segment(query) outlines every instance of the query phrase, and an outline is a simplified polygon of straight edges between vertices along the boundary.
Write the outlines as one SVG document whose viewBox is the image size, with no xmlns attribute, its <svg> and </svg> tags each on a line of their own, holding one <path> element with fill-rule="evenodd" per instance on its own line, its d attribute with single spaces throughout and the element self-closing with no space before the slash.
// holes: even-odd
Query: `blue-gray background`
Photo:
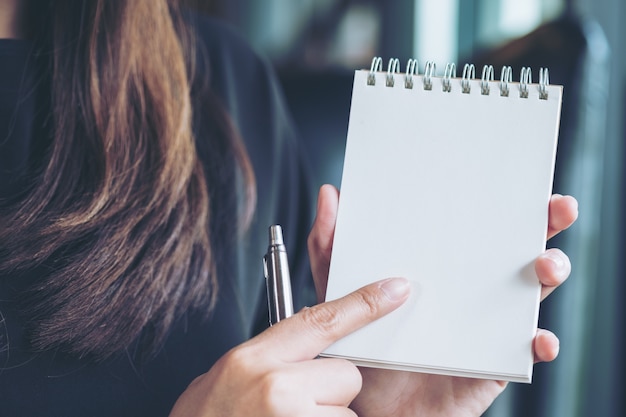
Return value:
<svg viewBox="0 0 626 417">
<path fill-rule="evenodd" d="M 573 194 L 580 202 L 580 218 L 574 227 L 549 244 L 563 248 L 570 255 L 574 269 L 570 279 L 542 305 L 541 324 L 553 330 L 561 339 L 561 354 L 554 363 L 536 366 L 533 385 L 511 385 L 488 412 L 487 416 L 543 416 L 548 417 L 621 416 L 624 412 L 624 312 L 624 193 L 626 121 L 626 6 L 623 0 L 295 0 L 196 0 L 202 9 L 232 23 L 253 46 L 273 62 L 282 83 L 296 126 L 302 134 L 313 169 L 315 185 L 331 182 L 339 187 L 349 108 L 353 69 L 369 67 L 372 56 L 397 57 L 404 64 L 408 58 L 418 58 L 422 72 L 425 60 L 436 60 L 439 76 L 449 60 L 457 63 L 457 68 L 467 62 L 477 64 L 479 74 L 483 64 L 494 64 L 497 78 L 502 64 L 514 66 L 514 80 L 519 80 L 520 65 L 532 66 L 535 83 L 539 67 L 549 67 L 551 83 L 564 85 L 564 102 L 554 192 Z"/>
</svg>

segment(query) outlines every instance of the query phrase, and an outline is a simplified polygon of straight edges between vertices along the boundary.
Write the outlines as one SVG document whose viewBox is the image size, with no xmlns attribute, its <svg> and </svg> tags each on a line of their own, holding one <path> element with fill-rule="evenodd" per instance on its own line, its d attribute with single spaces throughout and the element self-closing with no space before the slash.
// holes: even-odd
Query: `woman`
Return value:
<svg viewBox="0 0 626 417">
<path fill-rule="evenodd" d="M 385 279 L 337 301 L 308 308 L 251 339 L 252 335 L 267 326 L 260 264 L 268 224 L 281 223 L 288 234 L 298 305 L 308 303 L 304 238 L 309 222 L 309 199 L 302 161 L 271 71 L 240 40 L 217 22 L 178 12 L 177 6 L 164 0 L 0 1 L 0 126 L 0 335 L 0 415 L 127 416 L 207 416 L 354 415 L 480 415 L 504 387 L 504 383 L 371 370 L 361 370 L 342 360 L 313 360 L 325 346 L 353 330 L 397 308 L 409 296 L 405 279 Z M 309 239 L 310 258 L 319 300 L 323 298 L 338 196 L 334 187 L 320 189 L 317 215 Z M 536 267 L 546 295 L 569 275 L 569 260 L 556 249 L 538 258 Z M 577 214 L 573 198 L 554 196 L 550 208 L 550 236 L 569 226 Z M 558 339 L 542 330 L 534 341 L 537 360 L 551 361 L 558 352 Z"/>
</svg>

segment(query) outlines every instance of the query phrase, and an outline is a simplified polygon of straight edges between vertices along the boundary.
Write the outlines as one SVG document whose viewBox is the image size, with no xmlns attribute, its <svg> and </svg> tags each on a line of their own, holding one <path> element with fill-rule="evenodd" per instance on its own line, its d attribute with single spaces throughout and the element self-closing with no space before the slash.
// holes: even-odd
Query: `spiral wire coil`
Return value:
<svg viewBox="0 0 626 417">
<path fill-rule="evenodd" d="M 485 65 L 482 70 L 482 74 L 479 83 L 481 95 L 491 95 L 491 87 L 495 82 L 495 71 L 493 65 Z M 409 58 L 406 65 L 406 70 L 404 74 L 404 88 L 412 90 L 415 86 L 415 78 L 420 76 L 418 60 Z M 460 89 L 463 94 L 471 94 L 472 81 L 476 79 L 476 69 L 474 64 L 465 64 L 460 81 Z M 501 97 L 509 97 L 513 80 L 512 69 L 509 65 L 502 67 L 498 84 Z M 441 78 L 442 92 L 452 92 L 456 78 L 456 64 L 448 63 Z M 396 75 L 401 75 L 400 61 L 396 58 L 391 58 L 388 62 L 387 70 L 385 76 L 385 85 L 390 88 L 395 86 Z M 437 77 L 436 72 L 436 65 L 434 61 L 426 61 L 422 77 L 423 89 L 430 92 L 433 88 L 433 79 Z M 530 68 L 523 67 L 520 74 L 519 93 L 520 98 L 528 98 L 532 79 L 532 72 Z M 549 73 L 547 68 L 541 68 L 539 72 L 538 92 L 540 100 L 548 100 Z M 383 72 L 383 62 L 381 57 L 373 57 L 367 80 L 367 85 L 376 86 L 376 73 Z"/>
</svg>

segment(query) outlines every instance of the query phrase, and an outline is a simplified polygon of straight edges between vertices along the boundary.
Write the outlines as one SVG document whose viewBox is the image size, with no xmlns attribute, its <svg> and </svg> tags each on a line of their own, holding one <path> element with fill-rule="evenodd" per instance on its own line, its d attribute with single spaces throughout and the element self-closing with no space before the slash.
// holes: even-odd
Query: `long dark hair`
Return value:
<svg viewBox="0 0 626 417">
<path fill-rule="evenodd" d="M 216 186 L 235 187 L 235 181 L 211 180 L 199 159 L 192 130 L 191 79 L 194 66 L 194 39 L 174 4 L 165 0 L 86 0 L 82 1 L 58 0 L 46 2 L 48 10 L 35 12 L 46 14 L 35 35 L 39 60 L 50 69 L 51 144 L 44 153 L 42 165 L 25 193 L 0 213 L 0 273 L 18 274 L 37 268 L 44 272 L 33 287 L 28 310 L 34 349 L 61 348 L 75 354 L 105 358 L 148 334 L 147 345 L 154 349 L 163 342 L 172 324 L 191 307 L 209 311 L 215 301 L 217 286 L 215 246 L 220 236 L 212 236 L 217 194 L 236 190 L 215 190 Z M 215 142 L 220 152 L 208 155 L 211 172 L 220 172 L 220 165 L 236 163 L 243 174 L 248 217 L 254 202 L 254 180 L 247 155 L 223 112 L 217 111 L 206 117 L 216 122 L 211 137 L 201 139 Z"/>
</svg>

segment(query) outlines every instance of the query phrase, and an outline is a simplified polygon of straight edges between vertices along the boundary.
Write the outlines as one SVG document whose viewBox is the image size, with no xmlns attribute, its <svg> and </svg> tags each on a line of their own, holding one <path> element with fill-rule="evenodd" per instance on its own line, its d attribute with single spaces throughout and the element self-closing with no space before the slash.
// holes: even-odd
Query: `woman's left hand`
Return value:
<svg viewBox="0 0 626 417">
<path fill-rule="evenodd" d="M 391 416 L 396 417 L 422 415 L 435 416 L 480 416 L 506 387 L 506 382 L 498 381 L 464 378 L 368 368 L 360 368 L 363 378 L 363 388 L 350 407 L 361 417 L 376 416 Z M 320 189 L 317 214 L 308 242 L 312 269 L 319 301 L 323 301 L 325 295 L 339 195 L 337 188 L 326 185 Z M 571 268 L 568 257 L 558 249 L 549 249 L 537 258 L 535 266 L 538 277 L 542 284 L 542 300 L 567 279 Z M 578 208 L 576 200 L 569 196 L 553 195 L 550 201 L 548 239 L 570 226 L 576 220 Z M 548 362 L 554 360 L 558 354 L 559 346 L 558 338 L 548 330 L 539 329 L 534 341 L 535 362 Z"/>
</svg>

